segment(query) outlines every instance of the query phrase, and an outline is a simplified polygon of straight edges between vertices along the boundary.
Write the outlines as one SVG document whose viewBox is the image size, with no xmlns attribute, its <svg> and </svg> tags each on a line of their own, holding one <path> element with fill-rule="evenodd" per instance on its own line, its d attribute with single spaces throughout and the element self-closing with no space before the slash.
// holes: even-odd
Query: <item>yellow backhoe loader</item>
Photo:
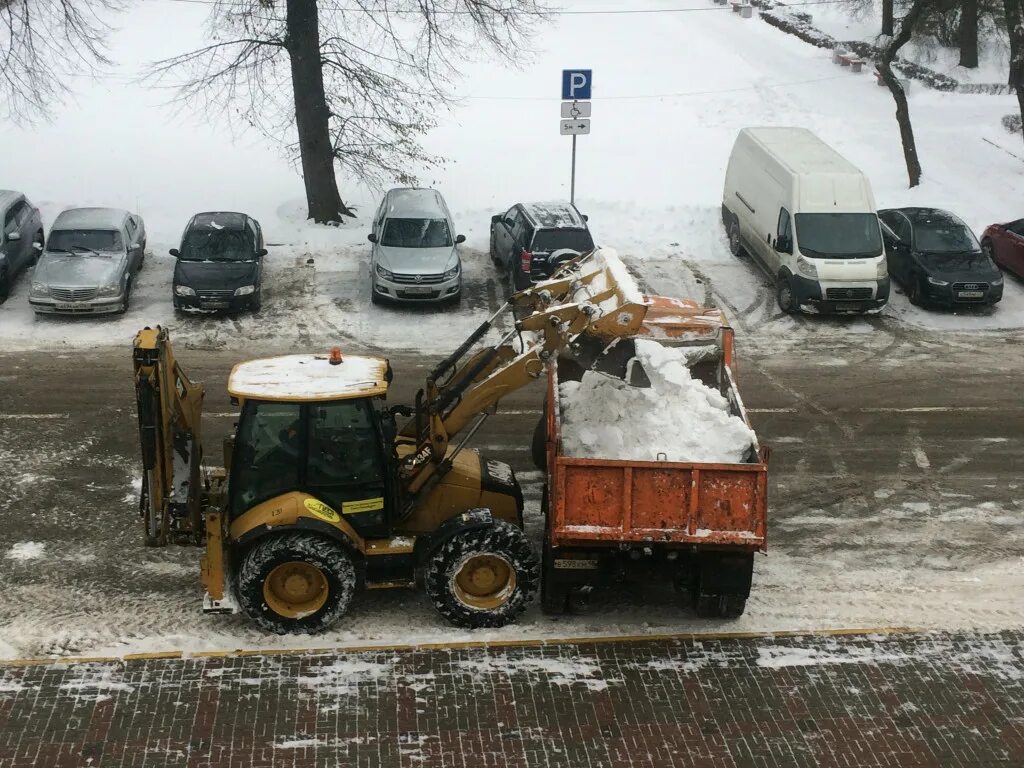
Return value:
<svg viewBox="0 0 1024 768">
<path fill-rule="evenodd" d="M 205 612 L 245 612 L 263 629 L 278 633 L 322 631 L 345 613 L 357 589 L 422 586 L 437 609 L 451 623 L 465 627 L 498 627 L 516 618 L 538 589 L 539 560 L 522 531 L 522 492 L 509 465 L 484 458 L 465 446 L 501 398 L 541 376 L 546 363 L 570 346 L 579 354 L 602 349 L 616 339 L 664 329 L 657 326 L 657 302 L 630 290 L 620 261 L 597 250 L 569 262 L 551 279 L 516 294 L 429 374 L 412 407 L 384 405 L 393 373 L 387 359 L 330 353 L 297 354 L 240 363 L 229 374 L 228 392 L 241 409 L 235 435 L 224 441 L 224 469 L 206 469 L 201 445 L 202 385 L 192 382 L 176 362 L 166 329 L 145 327 L 135 337 L 133 354 L 144 480 L 140 505 L 146 545 L 206 544 L 201 566 Z M 481 344 L 492 330 L 501 335 L 495 344 Z M 664 314 L 679 314 L 679 303 L 672 299 Z M 395 416 L 409 419 L 400 430 Z"/>
</svg>

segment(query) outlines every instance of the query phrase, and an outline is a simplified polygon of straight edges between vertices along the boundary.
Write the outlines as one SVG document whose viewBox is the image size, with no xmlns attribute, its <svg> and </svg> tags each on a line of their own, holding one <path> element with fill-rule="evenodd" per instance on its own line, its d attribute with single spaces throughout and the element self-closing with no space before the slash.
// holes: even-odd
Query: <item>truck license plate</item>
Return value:
<svg viewBox="0 0 1024 768">
<path fill-rule="evenodd" d="M 860 310 L 861 306 L 857 304 L 845 303 L 840 303 L 835 306 L 837 312 L 838 311 L 843 312 L 856 311 Z"/>
<path fill-rule="evenodd" d="M 595 559 L 554 559 L 553 566 L 556 569 L 598 569 L 598 561 Z"/>
<path fill-rule="evenodd" d="M 983 291 L 959 291 L 957 294 L 958 298 L 970 299 L 977 298 L 981 298 L 985 295 Z"/>
<path fill-rule="evenodd" d="M 56 302 L 54 306 L 57 310 L 72 311 L 86 307 L 86 304 L 78 302 Z"/>
</svg>

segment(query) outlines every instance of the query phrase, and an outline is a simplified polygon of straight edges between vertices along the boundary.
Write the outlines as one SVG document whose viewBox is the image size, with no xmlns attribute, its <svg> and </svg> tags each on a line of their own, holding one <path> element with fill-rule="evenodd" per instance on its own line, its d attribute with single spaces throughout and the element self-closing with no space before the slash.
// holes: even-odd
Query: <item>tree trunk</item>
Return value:
<svg viewBox="0 0 1024 768">
<path fill-rule="evenodd" d="M 1022 121 L 1024 123 L 1024 15 L 1022 9 L 1021 0 L 1004 0 L 1004 8 L 1010 44 L 1010 59 L 1008 83 L 1015 88 Z M 1024 137 L 1024 129 L 1021 136 Z"/>
<path fill-rule="evenodd" d="M 317 0 L 286 0 L 287 47 L 290 59 L 296 122 L 303 177 L 308 207 L 308 217 L 318 223 L 337 222 L 342 215 L 353 216 L 352 212 L 341 202 L 334 171 L 334 155 L 329 129 L 330 114 L 326 101 L 321 58 Z"/>
<path fill-rule="evenodd" d="M 959 65 L 966 68 L 978 68 L 978 0 L 963 0 L 961 10 L 959 33 L 960 60 Z"/>
<path fill-rule="evenodd" d="M 882 0 L 882 23 L 881 34 L 890 37 L 894 34 L 894 22 L 893 13 L 894 0 Z"/>
<path fill-rule="evenodd" d="M 891 65 L 901 47 L 909 41 L 915 27 L 929 0 L 914 0 L 913 4 L 901 23 L 898 34 L 886 46 L 878 63 L 878 68 L 896 103 L 896 118 L 899 127 L 910 187 L 916 187 L 920 182 L 922 170 L 916 149 L 916 145 L 905 90 L 893 73 Z"/>
</svg>

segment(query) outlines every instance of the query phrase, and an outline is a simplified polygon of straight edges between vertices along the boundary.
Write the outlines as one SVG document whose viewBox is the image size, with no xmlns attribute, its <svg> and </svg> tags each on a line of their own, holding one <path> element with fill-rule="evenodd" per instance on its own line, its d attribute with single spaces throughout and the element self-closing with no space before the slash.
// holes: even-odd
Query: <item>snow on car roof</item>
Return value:
<svg viewBox="0 0 1024 768">
<path fill-rule="evenodd" d="M 262 400 L 329 400 L 371 396 L 385 393 L 387 389 L 385 378 L 388 363 L 384 359 L 345 355 L 341 363 L 332 366 L 327 355 L 298 354 L 248 361 L 236 365 L 229 376 L 228 391 L 234 397 Z"/>
<path fill-rule="evenodd" d="M 89 207 L 68 209 L 59 214 L 51 229 L 56 230 L 85 229 L 119 229 L 128 215 L 128 211 L 121 209 Z"/>
<path fill-rule="evenodd" d="M 197 213 L 193 218 L 191 224 L 192 229 L 231 229 L 236 230 L 245 228 L 247 218 L 245 214 L 234 212 L 205 212 Z"/>
<path fill-rule="evenodd" d="M 522 206 L 527 215 L 543 228 L 582 228 L 586 226 L 582 217 L 571 203 L 564 201 L 548 201 L 546 202 L 523 203 Z"/>
<path fill-rule="evenodd" d="M 439 193 L 435 190 L 427 188 L 394 188 L 388 192 L 388 206 L 387 215 L 399 218 L 448 218 L 442 205 Z"/>
</svg>

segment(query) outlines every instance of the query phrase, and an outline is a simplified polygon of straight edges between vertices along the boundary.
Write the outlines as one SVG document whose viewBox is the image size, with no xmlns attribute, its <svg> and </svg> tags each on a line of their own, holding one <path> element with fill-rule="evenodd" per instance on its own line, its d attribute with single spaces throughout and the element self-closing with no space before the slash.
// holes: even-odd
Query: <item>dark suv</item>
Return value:
<svg viewBox="0 0 1024 768">
<path fill-rule="evenodd" d="M 581 214 L 572 203 L 565 202 L 518 203 L 503 214 L 492 216 L 490 235 L 490 254 L 493 261 L 504 269 L 508 277 L 508 291 L 513 292 L 523 289 L 534 282 L 548 278 L 562 262 L 569 260 L 575 255 L 593 249 L 594 243 L 587 225 L 587 217 Z"/>
<path fill-rule="evenodd" d="M 236 312 L 247 309 L 260 310 L 263 266 L 263 257 L 267 255 L 261 227 L 255 219 L 243 213 L 207 212 L 194 215 L 183 233 L 180 249 L 171 249 L 169 253 L 177 258 L 173 280 L 173 301 L 175 309 L 214 310 Z"/>
</svg>

